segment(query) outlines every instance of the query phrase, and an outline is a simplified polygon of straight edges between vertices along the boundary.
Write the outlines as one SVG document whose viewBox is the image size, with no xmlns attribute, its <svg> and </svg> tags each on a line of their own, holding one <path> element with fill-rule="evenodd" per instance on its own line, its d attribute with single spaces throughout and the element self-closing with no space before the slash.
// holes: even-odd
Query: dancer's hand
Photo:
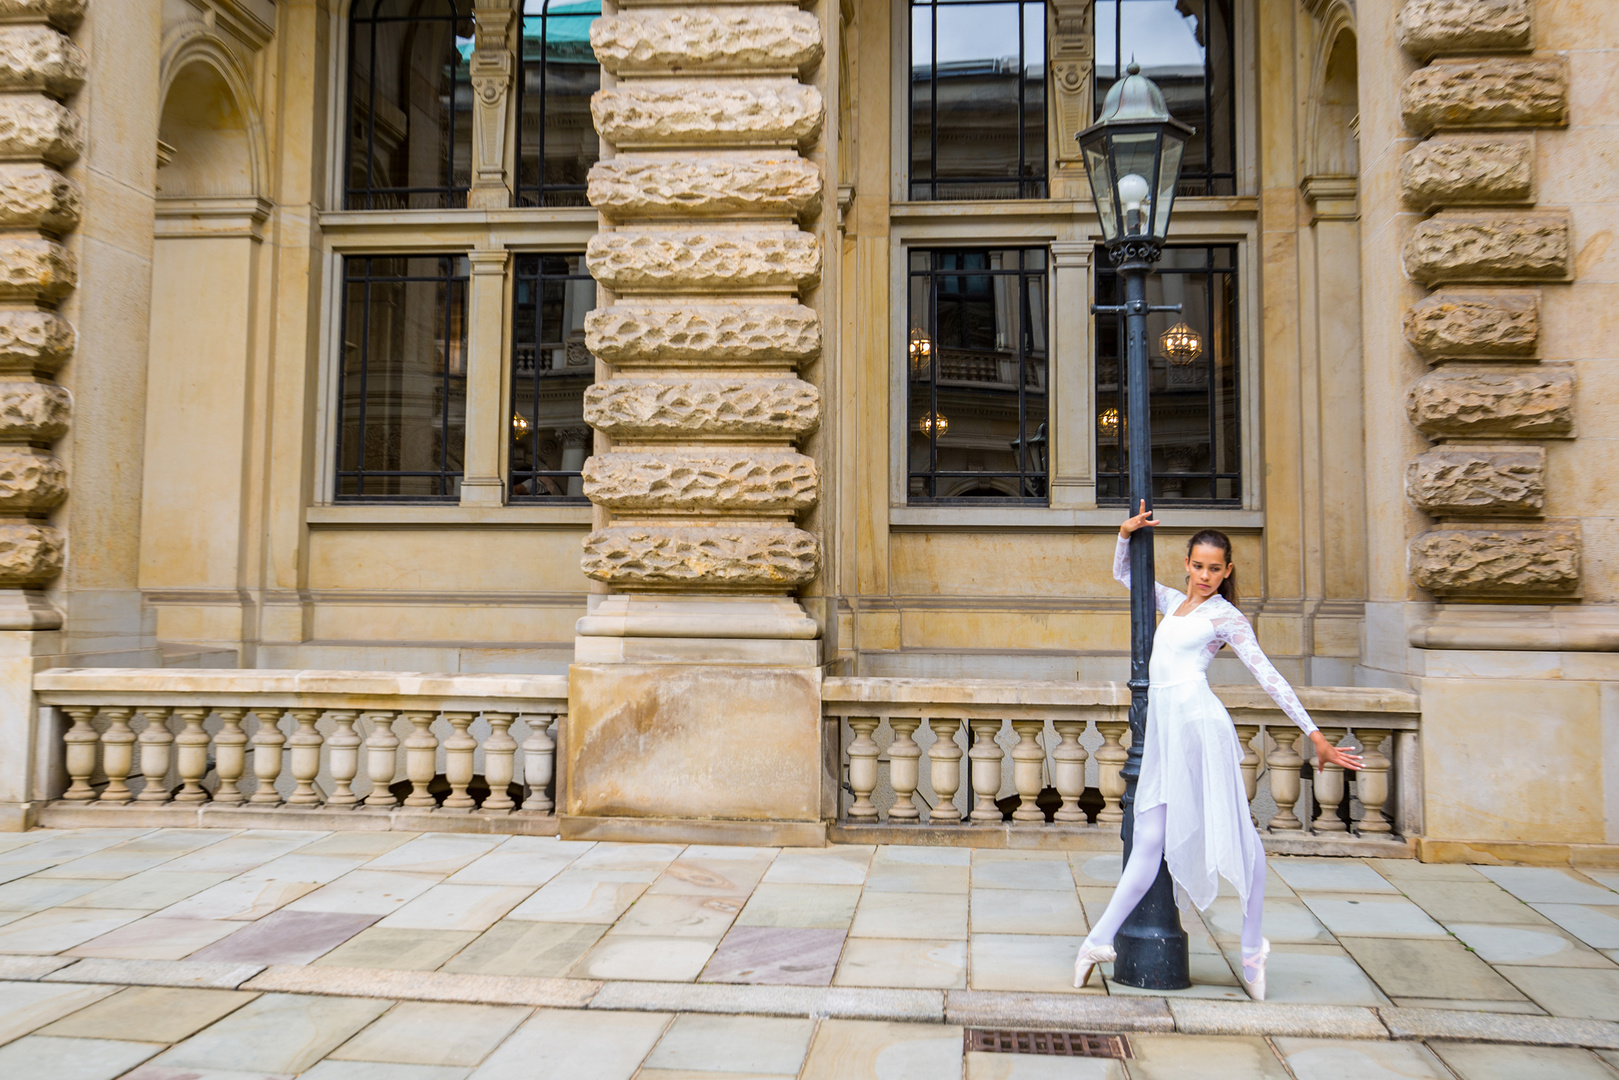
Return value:
<svg viewBox="0 0 1619 1080">
<path fill-rule="evenodd" d="M 1143 499 L 1140 505 L 1140 513 L 1126 520 L 1120 527 L 1120 537 L 1128 537 L 1139 528 L 1150 527 L 1160 524 L 1153 516 L 1154 512 L 1146 509 L 1145 502 Z"/>
<path fill-rule="evenodd" d="M 1316 750 L 1318 766 L 1330 764 L 1358 772 L 1362 767 L 1362 756 L 1351 751 L 1345 750 L 1333 745 L 1324 735 L 1317 731 L 1312 733 L 1311 738 Z"/>
</svg>

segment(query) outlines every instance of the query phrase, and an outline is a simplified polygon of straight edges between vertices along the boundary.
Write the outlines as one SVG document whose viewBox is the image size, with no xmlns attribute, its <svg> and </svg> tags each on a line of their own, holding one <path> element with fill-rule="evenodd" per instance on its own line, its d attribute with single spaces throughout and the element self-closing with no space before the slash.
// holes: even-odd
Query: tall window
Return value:
<svg viewBox="0 0 1619 1080">
<path fill-rule="evenodd" d="M 917 200 L 1046 198 L 1047 194 L 1045 75 L 1045 4 L 1037 1 L 912 0 L 910 40 L 910 198 Z"/>
<path fill-rule="evenodd" d="M 588 169 L 597 160 L 599 145 L 589 109 L 590 96 L 600 88 L 600 70 L 589 40 L 589 24 L 602 13 L 600 0 L 524 0 L 521 91 L 519 95 L 517 202 L 522 206 L 584 206 Z"/>
<path fill-rule="evenodd" d="M 344 204 L 347 209 L 434 209 L 466 206 L 471 174 L 472 99 L 469 72 L 473 32 L 470 0 L 354 0 L 350 23 L 346 170 Z"/>
<path fill-rule="evenodd" d="M 1235 195 L 1235 150 L 1232 0 L 1094 0 L 1095 56 L 1095 100 L 1098 111 L 1108 91 L 1133 58 L 1163 92 L 1170 114 L 1196 130 L 1187 144 L 1177 191 L 1181 195 Z"/>
<path fill-rule="evenodd" d="M 1046 254 L 1042 249 L 917 250 L 910 254 L 908 365 L 909 378 L 908 449 L 910 501 L 1012 499 L 1044 502 L 1047 498 L 1046 431 L 1048 404 Z"/>
<path fill-rule="evenodd" d="M 468 261 L 460 256 L 355 256 L 344 258 L 343 350 L 340 374 L 336 496 L 339 501 L 454 501 L 459 495 L 465 434 Z"/>
<path fill-rule="evenodd" d="M 583 418 L 583 394 L 594 378 L 594 360 L 584 346 L 584 318 L 595 305 L 595 284 L 586 268 L 583 255 L 524 254 L 516 258 L 515 321 L 513 339 L 511 468 L 510 487 L 512 500 L 583 498 L 580 470 L 591 449 L 592 431 Z"/>
<path fill-rule="evenodd" d="M 1228 504 L 1241 499 L 1238 394 L 1237 288 L 1234 247 L 1167 247 L 1155 273 L 1147 277 L 1147 301 L 1153 305 L 1183 304 L 1182 313 L 1153 313 L 1148 316 L 1150 407 L 1155 499 Z M 1098 501 L 1122 504 L 1128 500 L 1128 438 L 1123 363 L 1126 338 L 1123 315 L 1097 318 L 1096 338 Z M 1099 250 L 1095 292 L 1098 306 L 1123 303 L 1122 282 Z"/>
</svg>

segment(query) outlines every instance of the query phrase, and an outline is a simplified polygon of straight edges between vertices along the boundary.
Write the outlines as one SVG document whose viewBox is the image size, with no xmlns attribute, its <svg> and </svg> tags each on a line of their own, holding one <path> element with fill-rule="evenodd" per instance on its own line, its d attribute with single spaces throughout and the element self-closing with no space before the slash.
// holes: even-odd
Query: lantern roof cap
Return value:
<svg viewBox="0 0 1619 1080">
<path fill-rule="evenodd" d="M 1161 90 L 1151 79 L 1141 74 L 1140 66 L 1133 57 L 1126 69 L 1126 77 L 1115 82 L 1109 89 L 1093 127 L 1105 125 L 1164 122 L 1186 127 L 1171 118 Z"/>
</svg>

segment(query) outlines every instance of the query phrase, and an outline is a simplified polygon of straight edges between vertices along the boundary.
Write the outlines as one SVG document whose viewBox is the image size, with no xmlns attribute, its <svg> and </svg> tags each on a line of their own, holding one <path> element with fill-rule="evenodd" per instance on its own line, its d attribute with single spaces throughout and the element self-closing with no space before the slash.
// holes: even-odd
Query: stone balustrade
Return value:
<svg viewBox="0 0 1619 1080">
<path fill-rule="evenodd" d="M 834 840 L 899 842 L 895 826 L 919 831 L 909 842 L 1073 846 L 1113 846 L 1123 819 L 1124 769 L 1129 741 L 1129 689 L 1122 683 L 832 678 L 823 681 L 823 712 L 842 731 L 843 792 Z M 1410 692 L 1367 688 L 1298 688 L 1301 699 L 1329 740 L 1362 752 L 1365 767 L 1351 778 L 1339 767 L 1311 768 L 1308 784 L 1303 777 L 1309 741 L 1257 686 L 1218 686 L 1215 691 L 1231 712 L 1244 753 L 1241 770 L 1254 816 L 1270 852 L 1409 856 L 1409 839 L 1421 831 L 1418 698 Z"/>
</svg>

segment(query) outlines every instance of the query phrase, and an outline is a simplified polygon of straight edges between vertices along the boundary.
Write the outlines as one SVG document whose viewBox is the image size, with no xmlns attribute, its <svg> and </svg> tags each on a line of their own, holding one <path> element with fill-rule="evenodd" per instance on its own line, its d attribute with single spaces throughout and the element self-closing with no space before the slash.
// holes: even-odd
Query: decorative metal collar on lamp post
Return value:
<svg viewBox="0 0 1619 1080">
<path fill-rule="evenodd" d="M 1132 59 L 1125 78 L 1110 87 L 1097 122 L 1077 135 L 1107 250 L 1124 284 L 1124 304 L 1092 308 L 1093 312 L 1125 315 L 1127 339 L 1124 425 L 1128 442 L 1130 514 L 1152 503 L 1152 487 L 1147 322 L 1148 312 L 1180 311 L 1180 306 L 1148 306 L 1145 279 L 1161 253 L 1175 196 L 1184 146 L 1193 129 L 1170 118 L 1161 92 Z M 1156 881 L 1117 933 L 1114 982 L 1146 989 L 1178 989 L 1190 986 L 1188 938 L 1180 923 L 1167 866 L 1160 865 Z M 1124 771 L 1122 840 L 1126 860 L 1132 848 L 1134 802 L 1145 740 L 1149 661 L 1156 622 L 1155 579 L 1151 529 L 1138 529 L 1130 540 L 1131 580 L 1131 743 Z"/>
</svg>

